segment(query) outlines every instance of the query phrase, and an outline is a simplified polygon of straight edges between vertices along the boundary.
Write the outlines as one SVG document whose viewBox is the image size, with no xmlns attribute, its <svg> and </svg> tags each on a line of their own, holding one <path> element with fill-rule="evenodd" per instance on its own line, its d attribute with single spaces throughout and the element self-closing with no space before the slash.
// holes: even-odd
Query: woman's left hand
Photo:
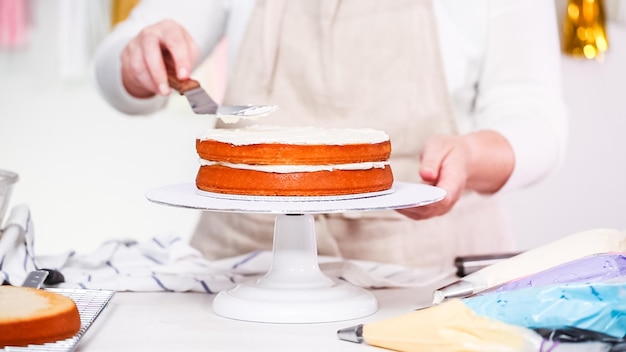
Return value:
<svg viewBox="0 0 626 352">
<path fill-rule="evenodd" d="M 421 161 L 419 173 L 424 183 L 439 187 L 446 191 L 446 195 L 443 200 L 429 205 L 396 210 L 401 214 L 416 220 L 422 220 L 445 214 L 450 211 L 466 190 L 471 190 L 481 193 L 489 194 L 498 191 L 506 182 L 514 169 L 514 155 L 511 146 L 503 136 L 494 131 L 481 131 L 461 136 L 455 135 L 437 135 L 426 141 L 419 156 Z"/>
</svg>

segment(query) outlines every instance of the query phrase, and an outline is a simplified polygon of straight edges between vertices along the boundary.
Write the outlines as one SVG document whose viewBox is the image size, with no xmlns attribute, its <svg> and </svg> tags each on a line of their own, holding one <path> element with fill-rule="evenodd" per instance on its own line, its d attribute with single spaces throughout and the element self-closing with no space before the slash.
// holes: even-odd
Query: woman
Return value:
<svg viewBox="0 0 626 352">
<path fill-rule="evenodd" d="M 541 0 L 403 1 L 353 0 L 181 1 L 174 3 L 142 0 L 126 22 L 120 24 L 102 44 L 96 59 L 97 79 L 105 100 L 127 114 L 147 114 L 165 106 L 169 90 L 160 50 L 166 47 L 175 59 L 178 78 L 185 79 L 225 35 L 228 39 L 230 64 L 225 104 L 255 103 L 279 105 L 279 110 L 266 119 L 268 124 L 337 127 L 368 127 L 386 130 L 393 144 L 392 163 L 395 180 L 433 184 L 448 191 L 444 200 L 428 206 L 392 211 L 318 215 L 316 219 L 319 252 L 323 254 L 412 265 L 450 265 L 456 255 L 514 250 L 512 240 L 495 198 L 489 195 L 530 185 L 545 177 L 564 156 L 567 122 L 561 95 L 558 37 L 553 3 Z M 191 242 L 211 259 L 271 247 L 273 216 L 204 212 Z"/>
</svg>

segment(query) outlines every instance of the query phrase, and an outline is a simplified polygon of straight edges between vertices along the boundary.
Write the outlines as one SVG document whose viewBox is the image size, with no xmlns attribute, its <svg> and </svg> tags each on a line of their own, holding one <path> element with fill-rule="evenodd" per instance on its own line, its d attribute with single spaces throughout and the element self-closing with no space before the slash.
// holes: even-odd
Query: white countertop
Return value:
<svg viewBox="0 0 626 352">
<path fill-rule="evenodd" d="M 304 324 L 278 324 L 246 322 L 221 317 L 214 314 L 211 307 L 215 295 L 199 293 L 155 293 L 117 292 L 107 307 L 77 345 L 76 351 L 362 351 L 381 351 L 380 348 L 338 340 L 336 333 L 338 329 L 399 315 L 429 304 L 432 299 L 432 290 L 444 283 L 439 283 L 430 287 L 415 289 L 390 289 L 372 290 L 379 303 L 379 310 L 373 315 L 359 319 L 328 323 Z"/>
</svg>

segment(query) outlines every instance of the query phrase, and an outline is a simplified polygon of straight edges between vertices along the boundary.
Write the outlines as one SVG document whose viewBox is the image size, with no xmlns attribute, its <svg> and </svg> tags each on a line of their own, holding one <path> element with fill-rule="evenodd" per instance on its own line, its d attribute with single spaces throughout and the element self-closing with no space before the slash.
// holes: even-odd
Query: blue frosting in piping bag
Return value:
<svg viewBox="0 0 626 352">
<path fill-rule="evenodd" d="M 612 281 L 593 283 L 571 283 L 533 287 L 507 291 L 493 292 L 466 298 L 462 300 L 465 304 L 477 314 L 511 324 L 531 328 L 550 328 L 573 327 L 600 332 L 616 337 L 624 337 L 626 333 L 626 280 L 620 277 L 618 281 Z"/>
</svg>

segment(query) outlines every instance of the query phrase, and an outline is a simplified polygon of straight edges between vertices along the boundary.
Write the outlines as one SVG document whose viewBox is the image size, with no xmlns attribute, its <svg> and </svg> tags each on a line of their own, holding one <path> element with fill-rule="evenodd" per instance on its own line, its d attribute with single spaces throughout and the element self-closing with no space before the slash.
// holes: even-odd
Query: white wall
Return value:
<svg viewBox="0 0 626 352">
<path fill-rule="evenodd" d="M 608 27 L 610 46 L 604 62 L 586 61 L 564 57 L 563 66 L 564 91 L 570 114 L 570 126 L 569 149 L 565 161 L 558 171 L 536 186 L 522 192 L 507 195 L 506 199 L 511 212 L 514 229 L 522 247 L 528 248 L 566 234 L 593 228 L 605 227 L 626 229 L 626 23 L 619 25 L 613 24 Z"/>
<path fill-rule="evenodd" d="M 100 99 L 90 80 L 61 81 L 57 78 L 56 43 L 58 20 L 55 9 L 57 1 L 34 1 L 35 25 L 28 50 L 9 53 L 0 51 L 0 167 L 20 173 L 20 180 L 15 189 L 12 204 L 27 203 L 32 210 L 36 231 L 36 250 L 38 254 L 53 254 L 72 249 L 86 252 L 110 238 L 147 238 L 163 232 L 174 232 L 186 238 L 192 230 L 199 212 L 153 204 L 145 199 L 144 192 L 150 188 L 175 183 L 193 181 L 197 168 L 194 139 L 197 134 L 212 123 L 192 114 L 185 101 L 176 96 L 166 111 L 149 117 L 128 117 L 116 112 Z M 571 110 L 571 132 L 568 156 L 561 168 L 547 180 L 530 189 L 504 196 L 521 248 L 529 248 L 573 232 L 598 227 L 626 228 L 626 109 L 626 27 L 609 27 L 611 49 L 603 64 L 565 58 L 563 69 L 566 97 Z"/>
<path fill-rule="evenodd" d="M 166 111 L 147 117 L 129 117 L 116 112 L 100 98 L 90 78 L 63 80 L 58 79 L 58 1 L 33 1 L 34 25 L 28 49 L 14 51 L 0 51 L 0 168 L 12 170 L 21 176 L 13 191 L 12 204 L 24 203 L 30 206 L 36 230 L 36 253 L 41 254 L 53 254 L 72 249 L 80 251 L 93 249 L 105 240 L 115 238 L 147 238 L 163 232 L 174 232 L 186 236 L 192 231 L 198 215 L 196 211 L 162 206 L 147 201 L 144 194 L 149 188 L 194 180 L 198 165 L 195 150 L 195 136 L 213 123 L 207 119 L 195 116 L 181 98 L 175 97 Z"/>
</svg>

